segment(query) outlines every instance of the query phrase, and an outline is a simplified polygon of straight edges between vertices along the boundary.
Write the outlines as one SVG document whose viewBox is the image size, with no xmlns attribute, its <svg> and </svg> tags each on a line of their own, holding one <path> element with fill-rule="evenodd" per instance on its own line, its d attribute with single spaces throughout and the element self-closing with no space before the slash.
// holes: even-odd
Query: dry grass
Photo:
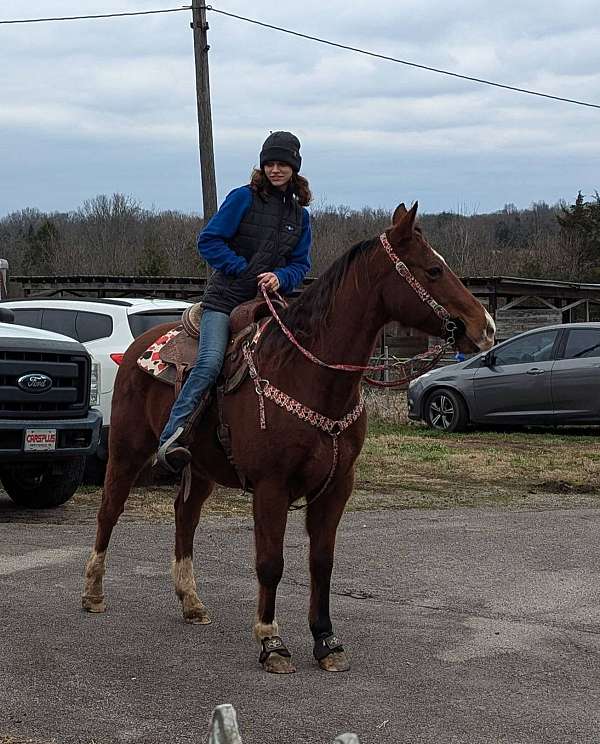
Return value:
<svg viewBox="0 0 600 744">
<path fill-rule="evenodd" d="M 358 464 L 357 483 L 359 490 L 380 493 L 393 493 L 399 506 L 418 506 L 471 505 L 495 503 L 522 503 L 528 505 L 555 503 L 596 503 L 600 498 L 600 445 L 595 430 L 503 432 L 471 432 L 463 434 L 442 434 L 418 425 L 394 424 L 374 420 Z"/>
<path fill-rule="evenodd" d="M 408 424 L 407 405 L 407 400 L 404 392 L 395 392 L 370 388 L 365 388 L 364 393 L 366 407 L 370 420 L 398 424 Z"/>
<path fill-rule="evenodd" d="M 471 432 L 463 434 L 443 434 L 407 421 L 404 394 L 371 393 L 367 401 L 371 417 L 369 433 L 357 467 L 356 487 L 348 508 L 355 510 L 378 508 L 442 508 L 454 506 L 500 505 L 531 508 L 600 503 L 600 446 L 596 430 L 485 432 Z M 157 520 L 172 519 L 175 486 L 136 488 L 128 500 L 125 518 Z M 205 506 L 204 513 L 213 516 L 248 516 L 252 513 L 250 496 L 237 490 L 218 488 Z M 80 512 L 94 513 L 102 494 L 99 488 L 82 488 L 71 503 Z"/>
<path fill-rule="evenodd" d="M 165 519 L 173 519 L 173 503 L 177 490 L 176 484 L 171 486 L 142 487 L 133 489 L 127 501 L 124 519 L 131 518 L 137 519 L 141 518 L 153 521 L 159 521 Z M 252 512 L 252 497 L 248 494 L 242 494 L 240 489 L 236 490 L 216 487 L 210 498 L 203 507 L 203 514 L 210 516 L 250 516 Z M 98 487 L 82 487 L 76 494 L 70 503 L 78 509 L 85 508 L 96 510 L 100 504 L 102 490 Z"/>
</svg>

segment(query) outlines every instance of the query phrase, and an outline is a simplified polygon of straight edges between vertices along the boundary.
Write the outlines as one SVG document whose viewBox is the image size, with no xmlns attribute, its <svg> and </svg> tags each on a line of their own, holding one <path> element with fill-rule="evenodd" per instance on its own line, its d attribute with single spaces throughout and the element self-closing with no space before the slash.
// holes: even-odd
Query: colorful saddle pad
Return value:
<svg viewBox="0 0 600 744">
<path fill-rule="evenodd" d="M 182 332 L 183 328 L 180 324 L 155 340 L 142 355 L 138 358 L 138 362 L 139 367 L 149 374 L 160 379 L 163 374 L 170 365 L 161 359 L 160 353 L 164 346 Z M 172 384 L 171 379 L 163 381 Z"/>
</svg>

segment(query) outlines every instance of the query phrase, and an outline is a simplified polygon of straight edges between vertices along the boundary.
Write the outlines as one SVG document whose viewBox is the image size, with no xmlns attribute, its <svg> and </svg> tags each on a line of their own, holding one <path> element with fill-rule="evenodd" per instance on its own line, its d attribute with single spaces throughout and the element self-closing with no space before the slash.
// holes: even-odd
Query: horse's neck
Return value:
<svg viewBox="0 0 600 744">
<path fill-rule="evenodd" d="M 366 366 L 369 362 L 377 335 L 384 323 L 383 313 L 376 296 L 365 277 L 357 279 L 353 271 L 349 271 L 337 289 L 334 303 L 325 325 L 318 337 L 306 342 L 304 346 L 316 357 L 330 364 L 347 364 Z M 346 413 L 345 409 L 357 400 L 362 374 L 324 368 L 305 358 L 297 351 L 290 355 L 286 373 L 301 376 L 311 379 L 311 390 L 319 390 L 322 398 L 322 405 Z"/>
<path fill-rule="evenodd" d="M 368 364 L 378 333 L 384 323 L 381 310 L 376 299 L 376 295 L 365 279 L 356 283 L 350 272 L 344 279 L 336 294 L 335 301 L 323 331 L 313 344 L 313 351 L 319 358 L 338 363 L 361 365 Z"/>
</svg>

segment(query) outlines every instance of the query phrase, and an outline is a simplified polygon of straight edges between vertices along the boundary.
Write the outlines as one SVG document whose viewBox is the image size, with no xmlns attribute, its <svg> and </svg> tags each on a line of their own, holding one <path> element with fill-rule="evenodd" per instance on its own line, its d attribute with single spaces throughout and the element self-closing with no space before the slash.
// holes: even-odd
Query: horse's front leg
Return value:
<svg viewBox="0 0 600 744">
<path fill-rule="evenodd" d="M 175 555 L 172 566 L 172 573 L 176 593 L 181 603 L 183 615 L 186 622 L 197 624 L 209 624 L 211 620 L 206 608 L 198 596 L 193 565 L 193 546 L 195 530 L 199 521 L 202 505 L 213 490 L 214 483 L 193 470 L 189 499 L 184 500 L 184 486 L 182 482 L 175 504 L 176 528 Z"/>
<path fill-rule="evenodd" d="M 310 540 L 310 556 L 311 592 L 309 616 L 309 622 L 314 641 L 313 653 L 321 668 L 327 671 L 337 672 L 346 671 L 350 668 L 349 659 L 339 638 L 334 633 L 330 615 L 330 585 L 333 566 L 336 531 L 346 503 L 351 494 L 353 483 L 352 472 L 344 480 L 335 482 L 329 491 L 307 507 L 306 525 Z"/>
<path fill-rule="evenodd" d="M 259 660 L 265 670 L 272 673 L 291 673 L 296 671 L 291 659 L 291 654 L 280 637 L 278 624 L 275 618 L 276 592 L 283 573 L 284 564 L 283 549 L 284 536 L 287 520 L 288 498 L 285 490 L 280 482 L 263 482 L 255 486 L 254 501 L 255 544 L 256 548 L 256 569 L 259 586 L 258 606 L 254 632 L 255 637 L 261 645 Z"/>
</svg>

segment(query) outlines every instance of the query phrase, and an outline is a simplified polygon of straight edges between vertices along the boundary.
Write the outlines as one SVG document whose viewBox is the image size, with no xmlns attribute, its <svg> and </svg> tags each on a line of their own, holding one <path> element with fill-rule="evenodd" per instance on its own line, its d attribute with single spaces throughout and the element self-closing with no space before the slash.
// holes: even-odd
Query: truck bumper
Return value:
<svg viewBox="0 0 600 744">
<path fill-rule="evenodd" d="M 86 456 L 95 454 L 99 443 L 102 418 L 100 411 L 91 409 L 85 417 L 76 419 L 20 420 L 4 419 L 0 421 L 0 461 L 34 460 L 50 460 L 60 457 Z"/>
</svg>

